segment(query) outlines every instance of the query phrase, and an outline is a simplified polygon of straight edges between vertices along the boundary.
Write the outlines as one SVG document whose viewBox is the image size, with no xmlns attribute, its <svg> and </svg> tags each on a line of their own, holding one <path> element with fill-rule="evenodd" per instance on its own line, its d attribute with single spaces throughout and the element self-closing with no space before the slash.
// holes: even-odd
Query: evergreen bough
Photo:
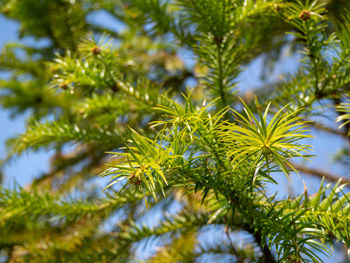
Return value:
<svg viewBox="0 0 350 263">
<path fill-rule="evenodd" d="M 315 129 L 349 140 L 350 126 L 349 86 L 350 82 L 350 14 L 346 10 L 349 4 L 336 1 L 236 0 L 135 0 L 131 1 L 89 0 L 0 0 L 2 14 L 20 22 L 20 35 L 49 40 L 47 45 L 39 48 L 21 43 L 8 43 L 0 55 L 0 70 L 10 72 L 10 77 L 1 80 L 1 104 L 15 116 L 30 110 L 25 133 L 8 140 L 8 154 L 5 165 L 27 150 L 54 149 L 49 172 L 38 177 L 29 185 L 12 189 L 0 188 L 0 260 L 7 262 L 139 262 L 141 254 L 150 250 L 149 244 L 156 244 L 160 247 L 144 260 L 149 262 L 320 262 L 331 253 L 336 241 L 350 247 L 350 194 L 348 190 L 349 179 L 341 179 L 322 171 L 305 166 L 297 159 L 312 159 L 308 143 Z M 297 72 L 243 95 L 239 93 L 238 79 L 245 66 L 259 56 L 272 66 L 286 46 L 299 53 L 300 64 Z M 323 176 L 318 192 L 310 196 L 306 187 L 301 194 L 282 199 L 266 190 L 269 185 L 279 185 L 279 178 L 295 173 Z M 123 30 L 116 31 L 92 23 L 89 15 L 102 9 L 125 26 Z M 349 168 L 350 150 L 345 147 L 335 158 L 341 164 Z M 180 58 L 183 51 L 193 55 L 193 65 L 188 65 Z M 340 130 L 324 124 L 327 117 L 339 122 Z M 109 183 L 103 186 L 98 175 L 109 178 Z M 190 79 L 197 84 L 190 88 L 186 86 Z M 243 244 L 236 238 L 239 234 L 244 236 Z"/>
</svg>

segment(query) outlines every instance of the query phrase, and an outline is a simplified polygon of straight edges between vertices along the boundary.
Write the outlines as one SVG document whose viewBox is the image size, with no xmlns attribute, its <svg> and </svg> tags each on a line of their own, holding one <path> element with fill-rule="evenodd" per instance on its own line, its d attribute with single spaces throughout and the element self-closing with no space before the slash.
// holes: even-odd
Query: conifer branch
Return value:
<svg viewBox="0 0 350 263">
<path fill-rule="evenodd" d="M 320 178 L 324 178 L 329 181 L 332 182 L 338 182 L 340 178 L 341 179 L 343 180 L 341 181 L 350 186 L 350 179 L 346 176 L 344 177 L 333 174 L 320 169 L 311 168 L 307 166 L 292 162 L 294 163 L 291 163 L 295 169 L 299 170 L 303 173 L 313 176 L 316 176 Z"/>
</svg>

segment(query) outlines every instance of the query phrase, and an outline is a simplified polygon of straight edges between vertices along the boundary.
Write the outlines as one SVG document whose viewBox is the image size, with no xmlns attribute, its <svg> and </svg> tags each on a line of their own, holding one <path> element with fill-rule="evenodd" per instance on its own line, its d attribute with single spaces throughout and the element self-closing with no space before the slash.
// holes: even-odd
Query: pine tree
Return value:
<svg viewBox="0 0 350 263">
<path fill-rule="evenodd" d="M 49 171 L 33 180 L 30 185 L 13 189 L 0 188 L 0 261 L 9 262 L 170 262 L 323 262 L 322 254 L 332 255 L 335 242 L 340 242 L 346 248 L 350 246 L 350 205 L 349 180 L 305 165 L 303 160 L 312 160 L 310 141 L 316 140 L 314 131 L 322 131 L 350 142 L 350 21 L 349 4 L 341 1 L 281 0 L 117 0 L 0 0 L 1 13 L 20 22 L 20 35 L 49 40 L 49 45 L 39 48 L 19 43 L 8 43 L 0 54 L 0 70 L 10 72 L 11 76 L 0 81 L 2 107 L 11 111 L 14 116 L 30 111 L 25 133 L 8 140 L 8 156 L 3 165 L 25 152 L 46 149 L 54 150 Z M 242 94 L 238 87 L 239 77 L 249 63 L 262 56 L 272 69 L 286 46 L 300 55 L 300 65 L 296 73 L 287 75 L 281 80 L 270 79 L 270 84 Z M 321 176 L 318 191 L 311 196 L 306 188 L 300 195 L 281 198 L 267 190 L 270 185 L 280 186 L 280 178 L 292 174 Z M 100 10 L 106 11 L 124 25 L 124 30 L 116 31 L 96 25 L 89 20 L 89 15 Z M 334 160 L 345 168 L 349 167 L 350 148 L 346 144 Z M 182 58 L 184 52 L 194 57 L 192 65 Z M 147 256 L 143 256 L 155 243 L 159 248 Z M 339 130 L 329 124 L 329 118 L 339 123 Z M 263 77 L 268 78 L 272 71 L 265 69 Z"/>
</svg>

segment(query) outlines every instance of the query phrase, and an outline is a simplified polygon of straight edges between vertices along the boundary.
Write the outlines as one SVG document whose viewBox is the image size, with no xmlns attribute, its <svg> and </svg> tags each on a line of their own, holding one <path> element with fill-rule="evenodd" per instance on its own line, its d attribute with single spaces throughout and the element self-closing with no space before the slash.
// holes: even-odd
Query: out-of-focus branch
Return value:
<svg viewBox="0 0 350 263">
<path fill-rule="evenodd" d="M 333 129 L 322 124 L 318 122 L 308 120 L 306 121 L 310 121 L 308 123 L 308 125 L 319 130 L 327 132 L 332 134 L 341 136 L 343 138 L 348 140 L 349 138 L 346 133 L 345 133 L 342 131 L 337 129 Z"/>
<path fill-rule="evenodd" d="M 316 176 L 322 178 L 324 177 L 327 180 L 333 182 L 338 182 L 339 179 L 342 178 L 342 183 L 346 184 L 350 186 L 350 178 L 343 177 L 333 174 L 329 173 L 319 169 L 311 168 L 301 164 L 291 163 L 290 161 L 290 163 L 296 170 L 300 170 L 302 173 L 307 174 L 312 176 Z"/>
</svg>

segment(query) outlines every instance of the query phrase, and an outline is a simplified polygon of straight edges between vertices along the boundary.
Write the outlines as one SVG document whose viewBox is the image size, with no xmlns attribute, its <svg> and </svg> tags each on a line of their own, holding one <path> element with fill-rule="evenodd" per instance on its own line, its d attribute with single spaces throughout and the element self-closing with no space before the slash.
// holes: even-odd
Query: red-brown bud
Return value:
<svg viewBox="0 0 350 263">
<path fill-rule="evenodd" d="M 299 15 L 299 18 L 305 21 L 311 18 L 311 12 L 307 10 L 303 10 Z"/>
<path fill-rule="evenodd" d="M 101 51 L 99 47 L 97 46 L 96 46 L 92 48 L 91 51 L 94 55 L 97 55 L 101 53 Z"/>
</svg>

